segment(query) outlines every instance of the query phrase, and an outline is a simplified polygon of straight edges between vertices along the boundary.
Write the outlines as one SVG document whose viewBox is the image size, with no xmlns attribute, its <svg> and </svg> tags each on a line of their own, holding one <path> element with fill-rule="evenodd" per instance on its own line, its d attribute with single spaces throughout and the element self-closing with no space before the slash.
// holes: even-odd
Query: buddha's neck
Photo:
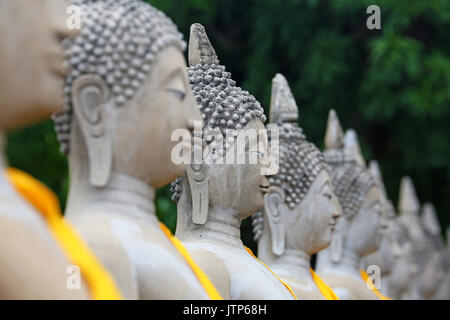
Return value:
<svg viewBox="0 0 450 320">
<path fill-rule="evenodd" d="M 5 144 L 6 144 L 5 140 L 4 131 L 0 128 L 0 193 L 6 200 L 7 198 L 10 202 L 13 198 L 20 199 L 22 203 L 22 197 L 18 196 L 17 192 L 11 183 L 6 173 L 7 163 L 4 153 Z"/>
<path fill-rule="evenodd" d="M 5 142 L 4 138 L 4 134 L 2 129 L 0 129 L 0 171 L 1 169 L 0 176 L 0 188 L 4 194 L 4 192 L 6 190 L 2 190 L 6 188 L 10 189 L 10 185 L 5 174 L 6 165 L 6 161 L 4 155 Z"/>
<path fill-rule="evenodd" d="M 310 265 L 311 255 L 302 250 L 296 249 L 285 249 L 283 255 L 277 258 L 272 264 L 274 269 L 281 270 L 283 274 L 287 275 L 299 280 L 303 280 L 311 278 Z"/>
<path fill-rule="evenodd" d="M 241 221 L 232 210 L 228 210 L 220 208 L 210 208 L 208 214 L 208 220 L 205 225 L 198 227 L 190 228 L 189 232 L 181 232 L 181 238 L 186 241 L 191 240 L 195 241 L 200 240 L 214 241 L 226 246 L 241 247 L 243 246 L 240 236 L 240 231 Z"/>
<path fill-rule="evenodd" d="M 72 217 L 83 212 L 96 212 L 98 211 L 105 212 L 123 213 L 129 215 L 134 215 L 140 219 L 148 220 L 153 223 L 157 223 L 153 201 L 155 192 L 153 188 L 146 183 L 136 178 L 124 174 L 116 173 L 112 173 L 108 183 L 105 187 L 99 188 L 90 187 L 88 194 L 81 192 L 84 196 L 84 199 L 80 199 L 81 197 L 76 193 L 84 185 L 76 185 L 76 178 L 71 185 L 71 192 L 70 196 L 83 202 L 83 208 L 78 206 L 76 210 L 68 204 L 67 215 Z"/>
<path fill-rule="evenodd" d="M 336 271 L 341 272 L 359 277 L 360 273 L 361 257 L 352 251 L 344 248 L 344 251 L 341 260 L 336 264 L 333 267 Z"/>
</svg>

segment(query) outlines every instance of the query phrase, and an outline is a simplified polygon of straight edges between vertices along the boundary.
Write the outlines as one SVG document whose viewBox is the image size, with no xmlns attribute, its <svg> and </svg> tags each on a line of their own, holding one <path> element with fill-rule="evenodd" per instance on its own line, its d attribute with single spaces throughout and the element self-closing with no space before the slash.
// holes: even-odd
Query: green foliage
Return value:
<svg viewBox="0 0 450 320">
<path fill-rule="evenodd" d="M 404 174 L 412 177 L 421 201 L 434 203 L 444 226 L 450 224 L 450 162 L 450 61 L 449 56 L 450 0 L 362 0 L 253 0 L 241 1 L 219 0 L 150 0 L 149 2 L 169 15 L 188 37 L 190 23 L 199 22 L 204 24 L 221 61 L 241 86 L 256 96 L 268 112 L 270 99 L 271 81 L 276 72 L 283 73 L 289 81 L 300 108 L 300 124 L 311 141 L 322 147 L 328 110 L 335 108 L 344 127 L 357 129 L 365 158 L 379 160 L 390 197 L 396 204 L 400 179 Z M 8 156 L 12 164 L 29 172 L 52 187 L 64 202 L 67 184 L 67 166 L 63 157 L 59 155 L 51 124 L 46 123 L 11 134 L 9 138 Z M 173 231 L 176 224 L 176 207 L 170 200 L 170 195 L 167 187 L 157 191 L 156 206 L 158 215 Z M 366 8 L 372 4 L 380 5 L 382 30 L 368 30 L 366 26 Z M 243 241 L 254 249 L 250 224 L 246 221 L 243 227 Z"/>
</svg>

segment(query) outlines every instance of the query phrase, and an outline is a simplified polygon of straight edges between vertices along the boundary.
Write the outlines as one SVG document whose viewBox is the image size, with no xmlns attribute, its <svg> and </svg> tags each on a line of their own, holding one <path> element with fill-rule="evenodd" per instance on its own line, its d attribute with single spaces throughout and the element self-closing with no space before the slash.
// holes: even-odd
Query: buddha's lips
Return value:
<svg viewBox="0 0 450 320">
<path fill-rule="evenodd" d="M 329 225 L 332 230 L 335 230 L 336 226 L 336 222 L 331 222 Z"/>
<path fill-rule="evenodd" d="M 268 193 L 269 191 L 269 187 L 271 186 L 267 185 L 260 185 L 260 188 L 263 193 Z"/>
<path fill-rule="evenodd" d="M 62 78 L 66 76 L 69 71 L 69 67 L 64 63 L 65 61 L 65 57 L 63 53 L 58 51 L 54 51 L 56 52 L 51 52 L 46 55 L 46 61 L 52 73 Z"/>
</svg>

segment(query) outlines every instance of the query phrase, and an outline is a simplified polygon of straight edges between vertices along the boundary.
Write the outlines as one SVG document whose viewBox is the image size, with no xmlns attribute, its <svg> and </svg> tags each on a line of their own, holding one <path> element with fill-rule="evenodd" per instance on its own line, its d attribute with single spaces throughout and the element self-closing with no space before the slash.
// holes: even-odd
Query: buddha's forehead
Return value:
<svg viewBox="0 0 450 320">
<path fill-rule="evenodd" d="M 255 131 L 257 134 L 261 134 L 262 135 L 267 136 L 266 131 L 266 129 L 261 119 L 253 119 L 242 129 L 238 135 L 238 137 L 247 133 Z"/>
<path fill-rule="evenodd" d="M 162 88 L 174 79 L 180 77 L 184 83 L 185 75 L 185 69 L 186 65 L 185 62 L 184 57 L 180 48 L 174 45 L 169 45 L 163 49 L 155 55 L 154 65 L 153 69 L 147 77 L 144 83 L 147 83 L 142 87 L 145 87 L 148 82 L 157 81 L 160 87 Z"/>
<path fill-rule="evenodd" d="M 374 183 L 368 190 L 366 193 L 362 206 L 363 207 L 368 207 L 376 205 L 381 203 L 381 193 L 378 187 Z"/>
<path fill-rule="evenodd" d="M 324 168 L 322 168 L 317 176 L 311 186 L 311 189 L 317 190 L 321 190 L 322 189 L 326 186 L 328 185 L 331 189 L 331 180 L 328 171 Z"/>
</svg>

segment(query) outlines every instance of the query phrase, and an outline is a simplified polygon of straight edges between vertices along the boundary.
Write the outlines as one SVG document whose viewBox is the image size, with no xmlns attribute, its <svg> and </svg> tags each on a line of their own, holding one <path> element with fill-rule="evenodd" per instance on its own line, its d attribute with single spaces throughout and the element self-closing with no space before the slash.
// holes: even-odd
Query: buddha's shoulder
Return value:
<svg viewBox="0 0 450 320">
<path fill-rule="evenodd" d="M 230 270 L 227 266 L 227 258 L 226 251 L 219 250 L 213 245 L 206 243 L 199 243 L 185 242 L 184 245 L 188 252 L 191 257 L 200 268 L 207 274 L 211 277 L 214 277 L 214 275 L 220 274 L 222 280 L 228 282 Z"/>
<path fill-rule="evenodd" d="M 366 286 L 362 279 L 356 279 L 352 277 L 340 275 L 331 274 L 327 274 L 322 276 L 322 280 L 324 280 L 333 290 L 340 299 L 347 300 L 367 300 L 378 299 L 374 292 Z"/>
<path fill-rule="evenodd" d="M 131 261 L 138 263 L 145 260 L 155 262 L 150 266 L 153 268 L 165 268 L 173 262 L 177 263 L 184 262 L 184 260 L 172 243 L 160 228 L 157 221 L 150 221 L 138 219 L 135 217 L 113 212 L 109 212 L 106 214 L 102 212 L 89 212 L 89 214 L 83 214 L 75 217 L 71 217 L 69 221 L 83 239 L 94 249 L 109 250 L 116 253 L 125 253 Z"/>
<path fill-rule="evenodd" d="M 220 268 L 225 268 L 231 272 L 233 268 L 240 268 L 243 273 L 246 269 L 241 268 L 246 265 L 250 265 L 254 264 L 256 260 L 243 248 L 228 246 L 224 246 L 212 241 L 186 241 L 188 242 L 183 242 L 186 247 L 193 256 L 199 261 L 214 261 L 218 265 L 223 266 Z"/>
</svg>

